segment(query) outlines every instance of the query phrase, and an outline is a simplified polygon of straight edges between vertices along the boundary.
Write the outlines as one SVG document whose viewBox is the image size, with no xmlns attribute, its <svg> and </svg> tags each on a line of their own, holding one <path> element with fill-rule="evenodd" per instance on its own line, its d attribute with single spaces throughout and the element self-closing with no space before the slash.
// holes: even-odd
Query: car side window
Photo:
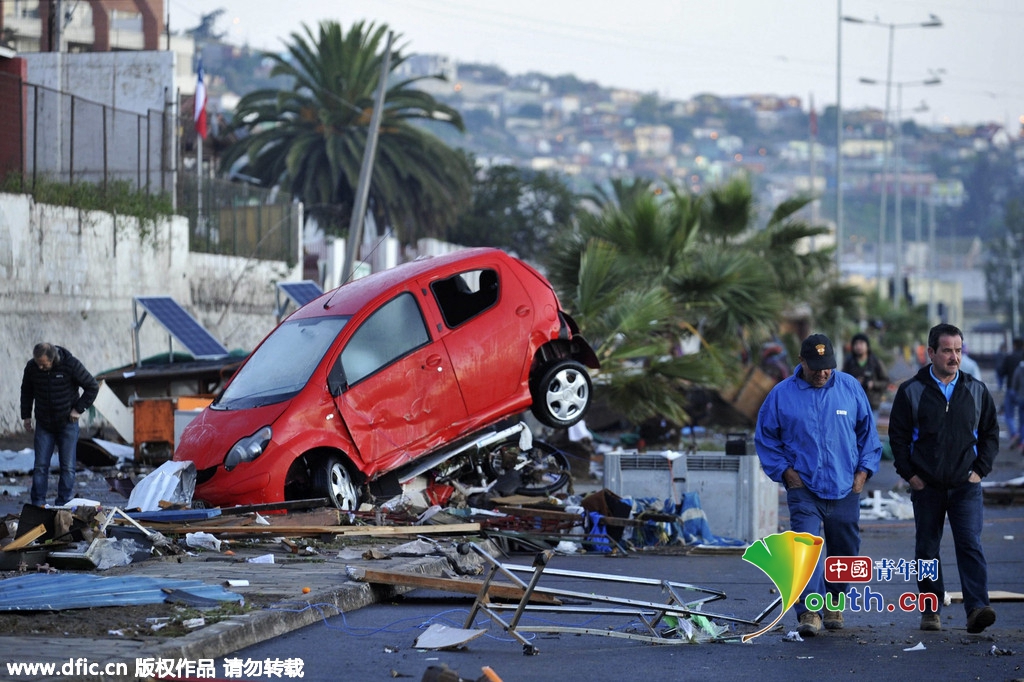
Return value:
<svg viewBox="0 0 1024 682">
<path fill-rule="evenodd" d="M 342 353 L 340 359 L 348 385 L 354 384 L 415 349 L 427 344 L 429 340 L 426 324 L 412 294 L 405 292 L 382 306 L 363 322 L 353 334 Z"/>
<path fill-rule="evenodd" d="M 431 289 L 446 324 L 450 328 L 455 328 L 489 308 L 498 300 L 499 288 L 499 281 L 497 272 L 491 268 L 460 273 L 449 278 L 436 281 L 431 284 Z"/>
</svg>

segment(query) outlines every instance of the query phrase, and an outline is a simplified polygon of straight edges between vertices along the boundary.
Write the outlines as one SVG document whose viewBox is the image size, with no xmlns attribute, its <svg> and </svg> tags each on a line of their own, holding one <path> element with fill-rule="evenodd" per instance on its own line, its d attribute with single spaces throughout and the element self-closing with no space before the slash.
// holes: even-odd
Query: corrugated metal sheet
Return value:
<svg viewBox="0 0 1024 682">
<path fill-rule="evenodd" d="M 168 595 L 164 592 L 164 588 L 183 591 L 195 595 L 221 601 L 243 602 L 243 597 L 218 585 L 207 585 L 201 581 L 158 578 L 142 576 L 98 576 L 90 574 L 46 574 L 38 573 L 18 576 L 0 581 L 0 611 L 48 611 L 105 606 L 120 606 L 163 603 Z"/>
</svg>

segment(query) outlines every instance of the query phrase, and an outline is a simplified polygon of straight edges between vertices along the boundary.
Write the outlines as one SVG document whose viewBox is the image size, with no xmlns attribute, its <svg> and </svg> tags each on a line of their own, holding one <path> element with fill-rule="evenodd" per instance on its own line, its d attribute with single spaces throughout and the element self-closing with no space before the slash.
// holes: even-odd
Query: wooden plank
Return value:
<svg viewBox="0 0 1024 682">
<path fill-rule="evenodd" d="M 1017 602 L 1024 601 L 1024 594 L 1015 592 L 993 590 L 988 593 L 990 602 Z M 957 591 L 955 592 L 948 592 L 951 602 L 956 603 L 962 603 L 963 599 L 962 592 Z"/>
<path fill-rule="evenodd" d="M 303 537 L 318 535 L 359 536 L 373 536 L 377 537 L 415 535 L 476 533 L 480 531 L 480 523 L 463 523 L 432 526 L 320 526 L 306 525 L 284 526 L 237 525 L 231 526 L 206 526 L 198 524 L 181 526 L 174 526 L 162 524 L 150 524 L 154 528 L 165 534 L 184 534 L 201 529 L 216 535 L 238 534 L 243 535 L 266 534 Z"/>
<path fill-rule="evenodd" d="M 46 529 L 44 524 L 39 524 L 2 548 L 3 552 L 19 550 L 23 548 L 46 533 Z"/>
<path fill-rule="evenodd" d="M 372 583 L 448 591 L 466 594 L 479 594 L 484 582 L 480 580 L 447 578 L 400 571 L 386 571 L 352 566 L 348 574 L 355 579 Z M 488 588 L 487 595 L 490 600 L 498 599 L 510 602 L 519 602 L 523 595 L 523 589 L 513 584 L 491 583 Z M 551 595 L 535 592 L 531 596 L 530 602 L 547 604 L 560 605 L 562 601 Z"/>
</svg>

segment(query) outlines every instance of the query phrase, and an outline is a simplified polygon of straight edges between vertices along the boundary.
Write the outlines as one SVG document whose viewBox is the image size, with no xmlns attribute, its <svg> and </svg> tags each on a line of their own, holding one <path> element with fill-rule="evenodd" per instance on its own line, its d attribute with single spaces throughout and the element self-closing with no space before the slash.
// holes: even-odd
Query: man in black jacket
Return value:
<svg viewBox="0 0 1024 682">
<path fill-rule="evenodd" d="M 901 385 L 894 400 L 888 430 L 896 471 L 910 486 L 916 526 L 915 557 L 917 561 L 919 594 L 936 594 L 935 611 L 927 607 L 919 623 L 922 630 L 941 630 L 939 612 L 944 594 L 943 573 L 939 553 L 944 521 L 948 517 L 952 533 L 969 633 L 979 633 L 995 622 L 996 614 L 989 604 L 987 566 L 981 543 L 983 516 L 982 479 L 991 472 L 998 449 L 999 429 L 994 402 L 984 383 L 959 369 L 963 339 L 961 330 L 950 324 L 940 324 L 929 331 L 927 354 L 931 363 Z M 936 571 L 921 571 L 925 565 L 937 567 Z"/>
<path fill-rule="evenodd" d="M 32 407 L 34 402 L 36 424 L 34 440 L 35 457 L 31 495 L 31 504 L 44 506 L 48 487 L 49 466 L 55 447 L 59 455 L 60 469 L 56 506 L 64 506 L 73 496 L 75 479 L 76 449 L 79 432 L 78 418 L 92 405 L 98 393 L 98 382 L 72 354 L 64 348 L 47 343 L 38 343 L 33 350 L 33 359 L 26 364 L 21 387 L 21 414 L 25 430 L 32 430 Z"/>
</svg>

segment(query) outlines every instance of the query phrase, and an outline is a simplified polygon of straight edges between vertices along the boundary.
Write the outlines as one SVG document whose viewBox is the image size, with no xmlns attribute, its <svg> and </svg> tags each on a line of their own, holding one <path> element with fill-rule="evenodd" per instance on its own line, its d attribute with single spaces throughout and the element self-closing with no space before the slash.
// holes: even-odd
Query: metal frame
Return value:
<svg viewBox="0 0 1024 682">
<path fill-rule="evenodd" d="M 780 596 L 752 620 L 702 610 L 705 604 L 727 598 L 724 592 L 688 584 L 657 579 L 546 568 L 553 551 L 539 552 L 531 566 L 501 563 L 476 543 L 467 543 L 467 547 L 487 562 L 490 567 L 463 627 L 469 630 L 478 613 L 482 613 L 520 643 L 525 655 L 535 655 L 540 652 L 521 632 L 559 632 L 608 636 L 660 644 L 686 644 L 690 640 L 675 636 L 678 628 L 658 629 L 666 617 L 689 619 L 698 616 L 756 628 L 766 616 L 783 602 Z M 595 628 L 551 625 L 535 626 L 520 626 L 520 620 L 526 611 L 621 616 L 640 620 L 650 634 L 631 633 Z M 587 592 L 540 587 L 539 583 L 545 572 L 550 576 L 568 577 L 595 581 L 660 587 L 668 596 L 666 604 Z M 489 586 L 500 573 L 525 592 L 517 604 L 490 603 L 487 594 Z M 529 604 L 533 592 L 601 604 L 597 607 L 535 605 Z M 710 641 L 741 641 L 742 635 L 731 632 L 727 635 L 711 635 Z M 701 592 L 701 597 L 687 601 L 682 598 L 681 591 Z M 531 574 L 526 583 L 517 576 L 516 572 Z M 513 610 L 512 617 L 507 621 L 499 612 Z"/>
</svg>

